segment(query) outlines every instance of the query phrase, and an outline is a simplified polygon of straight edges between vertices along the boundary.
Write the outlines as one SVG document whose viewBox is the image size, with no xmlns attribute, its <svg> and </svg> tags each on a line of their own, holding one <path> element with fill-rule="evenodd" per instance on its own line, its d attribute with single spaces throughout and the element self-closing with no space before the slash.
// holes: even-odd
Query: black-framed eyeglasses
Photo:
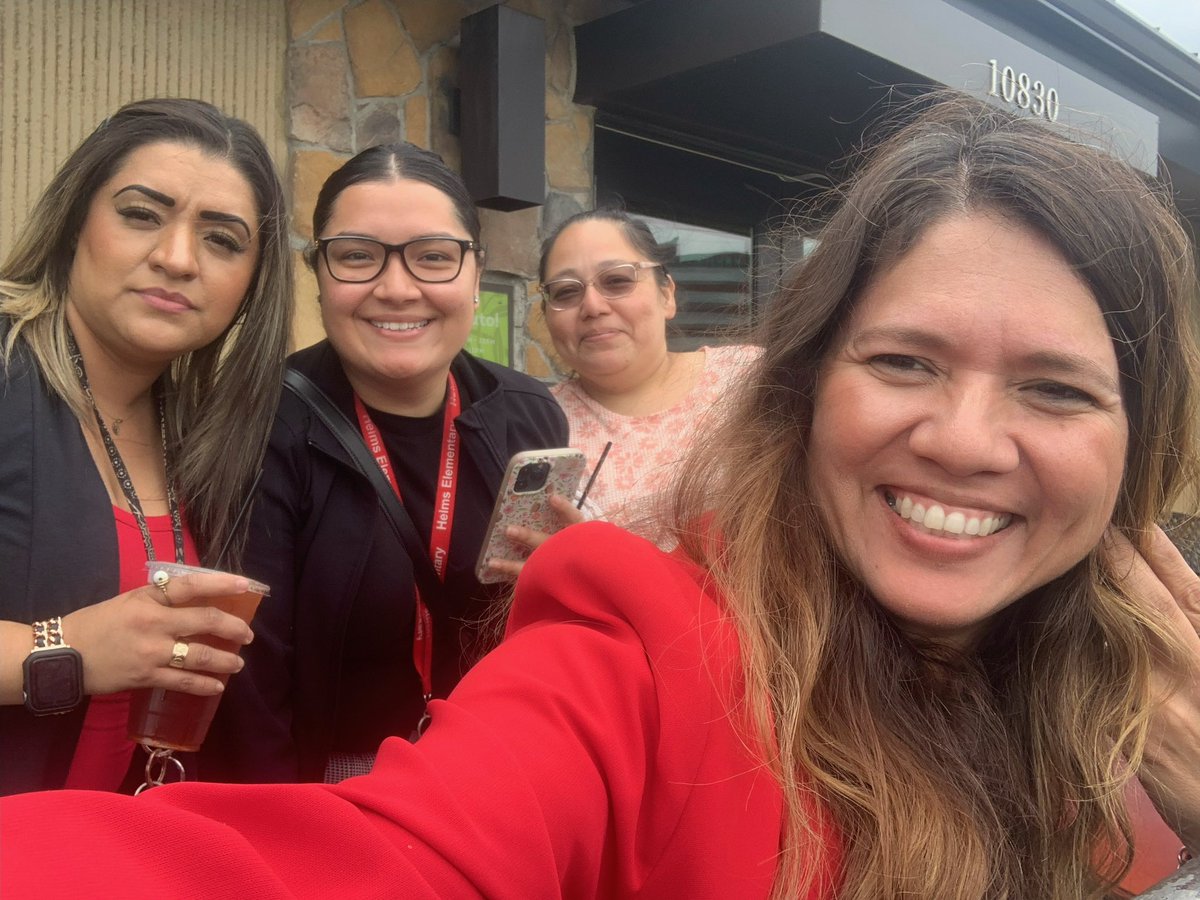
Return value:
<svg viewBox="0 0 1200 900">
<path fill-rule="evenodd" d="M 316 244 L 330 274 L 335 280 L 351 283 L 361 283 L 373 280 L 383 272 L 392 253 L 397 253 L 409 275 L 418 281 L 428 283 L 443 283 L 455 280 L 461 271 L 467 251 L 482 251 L 482 245 L 475 241 L 445 237 L 421 238 L 398 244 L 387 244 L 370 238 L 343 235 L 318 239 Z"/>
<path fill-rule="evenodd" d="M 592 279 L 585 281 L 573 278 L 560 278 L 541 284 L 540 289 L 547 304 L 554 310 L 563 311 L 574 308 L 582 302 L 587 287 L 591 286 L 606 299 L 620 299 L 632 293 L 644 270 L 661 268 L 661 264 L 648 262 L 618 264 L 599 271 Z"/>
</svg>

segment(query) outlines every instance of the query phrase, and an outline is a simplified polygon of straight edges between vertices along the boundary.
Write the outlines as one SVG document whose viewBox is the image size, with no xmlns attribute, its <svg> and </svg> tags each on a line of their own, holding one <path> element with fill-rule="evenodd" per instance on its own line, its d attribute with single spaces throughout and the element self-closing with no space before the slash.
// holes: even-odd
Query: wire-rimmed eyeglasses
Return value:
<svg viewBox="0 0 1200 900">
<path fill-rule="evenodd" d="M 443 283 L 455 280 L 461 272 L 465 256 L 468 250 L 482 251 L 482 246 L 476 241 L 444 237 L 422 238 L 398 244 L 389 244 L 366 237 L 340 235 L 316 240 L 316 244 L 330 274 L 337 281 L 352 283 L 370 282 L 383 272 L 392 253 L 398 253 L 406 272 L 417 281 L 428 283 Z"/>
<path fill-rule="evenodd" d="M 660 268 L 662 264 L 647 262 L 617 264 L 597 272 L 592 279 L 585 281 L 573 278 L 558 278 L 542 284 L 540 289 L 547 304 L 551 309 L 562 311 L 574 308 L 582 302 L 587 286 L 592 286 L 599 294 L 607 299 L 620 299 L 632 293 L 644 270 Z"/>
</svg>

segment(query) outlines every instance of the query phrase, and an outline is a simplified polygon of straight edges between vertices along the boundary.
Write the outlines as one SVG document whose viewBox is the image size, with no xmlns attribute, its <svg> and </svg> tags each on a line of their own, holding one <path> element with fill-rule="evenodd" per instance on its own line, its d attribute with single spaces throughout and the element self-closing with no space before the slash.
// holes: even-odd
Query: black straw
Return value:
<svg viewBox="0 0 1200 900">
<path fill-rule="evenodd" d="M 577 503 L 577 509 L 582 509 L 585 500 L 595 481 L 599 471 L 609 452 L 613 444 L 613 441 L 608 441 L 605 446 L 593 471 Z"/>
<path fill-rule="evenodd" d="M 215 559 L 207 568 L 221 570 L 223 562 L 232 545 L 234 539 L 250 507 L 255 493 L 263 474 L 261 467 L 254 478 L 236 515 L 232 526 L 220 550 Z"/>
</svg>

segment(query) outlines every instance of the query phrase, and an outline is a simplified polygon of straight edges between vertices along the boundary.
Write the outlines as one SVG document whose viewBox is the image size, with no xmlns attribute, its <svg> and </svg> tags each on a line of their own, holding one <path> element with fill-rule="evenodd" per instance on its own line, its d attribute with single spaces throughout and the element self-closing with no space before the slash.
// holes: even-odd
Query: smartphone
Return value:
<svg viewBox="0 0 1200 900">
<path fill-rule="evenodd" d="M 504 534 L 506 526 L 517 525 L 548 533 L 557 532 L 562 526 L 557 512 L 548 504 L 551 494 L 558 494 L 573 500 L 584 472 L 586 461 L 582 451 L 567 448 L 517 452 L 512 458 L 504 475 L 476 566 L 476 575 L 481 584 L 508 580 L 509 576 L 490 570 L 486 561 L 495 558 L 522 562 L 531 552 L 525 545 L 511 541 Z"/>
</svg>

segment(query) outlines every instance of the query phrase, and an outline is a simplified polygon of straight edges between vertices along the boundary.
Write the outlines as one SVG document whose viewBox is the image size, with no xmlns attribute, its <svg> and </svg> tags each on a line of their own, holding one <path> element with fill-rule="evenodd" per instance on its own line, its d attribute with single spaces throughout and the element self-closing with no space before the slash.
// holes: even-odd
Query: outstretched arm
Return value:
<svg viewBox="0 0 1200 900">
<path fill-rule="evenodd" d="M 334 785 L 167 785 L 135 798 L 80 791 L 26 795 L 0 800 L 0 895 L 75 898 L 83 896 L 162 897 L 529 897 L 686 896 L 690 898 L 767 897 L 775 872 L 781 821 L 779 789 L 741 729 L 730 701 L 740 696 L 736 642 L 720 607 L 700 588 L 691 570 L 611 526 L 592 522 L 568 529 L 535 554 L 520 582 L 506 641 L 466 675 L 449 699 L 431 704 L 432 725 L 416 745 L 393 737 L 383 744 L 373 773 Z"/>
</svg>

